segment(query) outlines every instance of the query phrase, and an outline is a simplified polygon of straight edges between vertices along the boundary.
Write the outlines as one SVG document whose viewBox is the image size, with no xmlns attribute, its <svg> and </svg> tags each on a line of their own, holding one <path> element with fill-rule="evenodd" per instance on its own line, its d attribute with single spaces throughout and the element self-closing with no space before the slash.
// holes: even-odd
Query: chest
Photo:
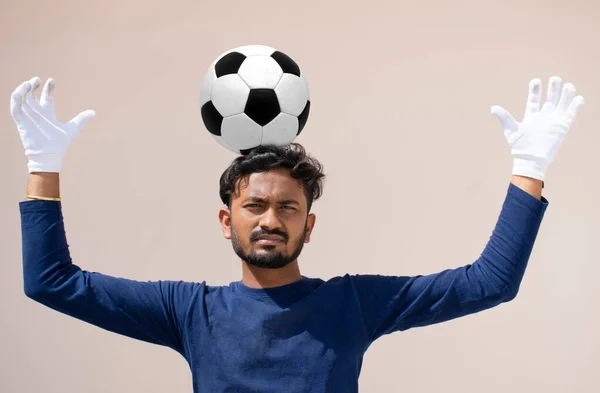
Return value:
<svg viewBox="0 0 600 393">
<path fill-rule="evenodd" d="M 201 350 L 205 352 L 202 357 L 201 369 L 210 370 L 212 376 L 223 375 L 227 380 L 260 381 L 285 380 L 288 385 L 320 385 L 333 378 L 347 378 L 350 374 L 357 378 L 365 348 L 366 339 L 360 314 L 349 304 L 341 304 L 334 302 L 302 302 L 285 309 L 251 300 L 233 302 L 227 307 L 221 308 L 209 315 L 209 326 L 202 338 Z"/>
</svg>

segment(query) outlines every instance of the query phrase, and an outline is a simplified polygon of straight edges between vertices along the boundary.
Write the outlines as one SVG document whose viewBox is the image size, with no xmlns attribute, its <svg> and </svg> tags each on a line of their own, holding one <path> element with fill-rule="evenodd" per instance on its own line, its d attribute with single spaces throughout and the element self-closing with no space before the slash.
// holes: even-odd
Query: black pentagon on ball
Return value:
<svg viewBox="0 0 600 393">
<path fill-rule="evenodd" d="M 251 89 L 249 95 L 245 108 L 244 113 L 254 121 L 261 126 L 264 126 L 278 116 L 281 110 L 279 104 L 275 91 L 272 89 Z"/>
<path fill-rule="evenodd" d="M 221 58 L 215 65 L 215 72 L 217 78 L 221 77 L 225 75 L 237 73 L 241 65 L 246 58 L 246 56 L 238 52 L 230 52 Z"/>
<path fill-rule="evenodd" d="M 221 136 L 221 125 L 223 120 L 223 116 L 217 110 L 212 102 L 213 101 L 209 101 L 201 107 L 201 115 L 205 125 L 208 131 L 212 134 L 217 136 Z"/>
<path fill-rule="evenodd" d="M 299 135 L 303 129 L 307 121 L 310 109 L 310 101 L 307 101 L 305 108 L 303 110 L 298 117 L 298 130 L 297 135 Z"/>
<path fill-rule="evenodd" d="M 296 62 L 287 55 L 279 51 L 275 51 L 271 56 L 281 67 L 284 73 L 292 74 L 300 77 L 300 69 Z"/>
</svg>

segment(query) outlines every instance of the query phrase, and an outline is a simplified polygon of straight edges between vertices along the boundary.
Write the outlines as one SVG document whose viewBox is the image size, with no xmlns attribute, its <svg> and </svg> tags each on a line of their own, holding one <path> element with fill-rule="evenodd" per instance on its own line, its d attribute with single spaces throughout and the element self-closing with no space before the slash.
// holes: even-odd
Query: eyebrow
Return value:
<svg viewBox="0 0 600 393">
<path fill-rule="evenodd" d="M 266 200 L 262 198 L 258 197 L 249 197 L 244 200 L 244 203 L 249 202 L 253 202 L 266 203 Z M 278 201 L 279 204 L 291 204 L 300 205 L 300 203 L 295 200 L 291 199 L 288 199 L 284 200 Z"/>
</svg>

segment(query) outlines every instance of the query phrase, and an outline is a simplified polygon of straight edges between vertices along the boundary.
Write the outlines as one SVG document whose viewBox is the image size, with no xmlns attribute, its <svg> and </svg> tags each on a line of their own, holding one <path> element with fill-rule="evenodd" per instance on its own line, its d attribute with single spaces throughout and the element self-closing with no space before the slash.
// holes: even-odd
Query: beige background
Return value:
<svg viewBox="0 0 600 393">
<path fill-rule="evenodd" d="M 189 279 L 221 285 L 240 278 L 240 265 L 218 225 L 218 177 L 234 156 L 213 141 L 203 127 L 196 99 L 205 69 L 218 54 L 236 46 L 255 43 L 274 46 L 295 58 L 308 76 L 313 104 L 307 126 L 299 141 L 324 163 L 328 177 L 323 198 L 315 206 L 318 220 L 312 240 L 300 258 L 302 274 L 326 278 L 347 273 L 419 274 L 470 263 L 480 254 L 495 224 L 511 175 L 511 158 L 501 127 L 488 110 L 493 103 L 504 106 L 521 119 L 530 78 L 558 75 L 574 83 L 587 101 L 549 171 L 545 196 L 551 201 L 520 292 L 515 302 L 459 320 L 384 337 L 367 352 L 360 382 L 361 392 L 597 392 L 600 357 L 600 263 L 595 247 L 600 235 L 598 160 L 600 95 L 600 6 L 593 0 L 545 1 L 324 1 L 103 1 L 40 1 L 2 1 L 0 8 L 1 75 L 0 89 L 5 107 L 0 113 L 0 231 L 2 274 L 0 289 L 0 392 L 145 392 L 191 392 L 191 377 L 185 360 L 171 350 L 114 335 L 42 307 L 23 296 L 18 202 L 23 198 L 27 179 L 26 159 L 9 111 L 9 95 L 19 83 L 36 75 L 57 80 L 56 101 L 59 118 L 66 121 L 82 109 L 95 109 L 98 115 L 80 134 L 65 158 L 62 183 L 66 224 L 73 258 L 82 268 L 137 279 Z"/>
</svg>

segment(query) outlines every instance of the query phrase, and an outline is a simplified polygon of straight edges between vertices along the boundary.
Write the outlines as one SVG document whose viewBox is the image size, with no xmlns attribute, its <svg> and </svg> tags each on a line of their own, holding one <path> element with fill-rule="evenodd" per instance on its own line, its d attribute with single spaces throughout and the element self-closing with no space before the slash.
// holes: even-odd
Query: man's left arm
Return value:
<svg viewBox="0 0 600 393">
<path fill-rule="evenodd" d="M 363 314 L 364 323 L 371 340 L 394 331 L 438 323 L 482 311 L 513 299 L 517 294 L 545 212 L 549 202 L 541 195 L 546 171 L 575 117 L 577 109 L 583 104 L 583 98 L 575 95 L 574 85 L 567 83 L 561 88 L 560 77 L 550 78 L 546 102 L 541 106 L 541 83 L 538 78 L 530 81 L 525 116 L 522 122 L 518 122 L 504 109 L 497 106 L 492 107 L 492 111 L 500 120 L 514 160 L 512 178 L 495 228 L 483 252 L 474 263 L 430 275 L 408 276 L 359 275 L 350 277 Z"/>
</svg>

